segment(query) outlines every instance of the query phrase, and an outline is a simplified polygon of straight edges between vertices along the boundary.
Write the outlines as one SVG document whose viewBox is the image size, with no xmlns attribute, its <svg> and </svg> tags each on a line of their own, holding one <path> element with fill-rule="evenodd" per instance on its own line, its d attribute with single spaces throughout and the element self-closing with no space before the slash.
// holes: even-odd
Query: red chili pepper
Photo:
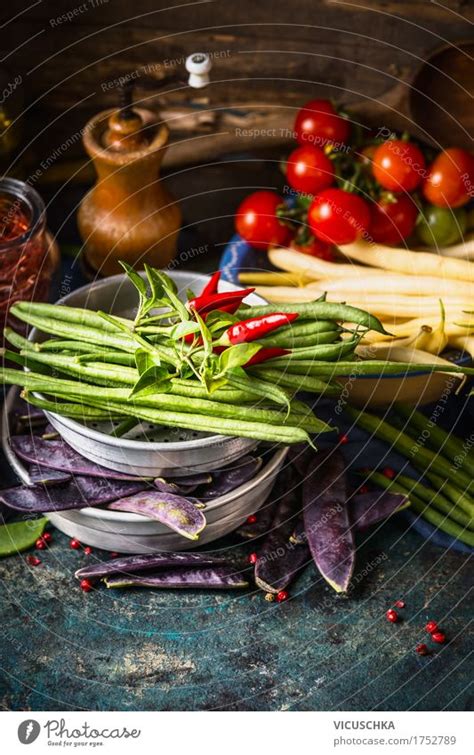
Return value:
<svg viewBox="0 0 474 755">
<path fill-rule="evenodd" d="M 234 314 L 240 307 L 243 301 L 239 300 L 234 301 L 236 302 L 222 306 L 218 307 L 219 311 L 225 312 L 230 314 Z"/>
<path fill-rule="evenodd" d="M 241 304 L 244 298 L 254 291 L 254 287 L 242 290 L 225 292 L 218 294 L 213 294 L 209 296 L 199 296 L 193 299 L 188 302 L 188 308 L 193 309 L 203 316 L 214 310 L 221 310 L 229 306 L 234 307 L 233 311 L 236 311 Z M 231 311 L 227 309 L 223 311 Z"/>
<path fill-rule="evenodd" d="M 262 347 L 250 360 L 245 363 L 244 367 L 248 367 L 281 356 L 287 355 L 291 351 L 280 347 Z M 219 345 L 215 345 L 212 351 L 216 354 L 220 354 L 228 348 L 227 346 Z"/>
<path fill-rule="evenodd" d="M 189 344 L 193 343 L 196 337 L 196 333 L 188 333 L 188 334 L 184 336 L 184 339 L 185 343 Z M 197 340 L 197 345 L 202 345 L 202 338 L 200 335 Z"/>
<path fill-rule="evenodd" d="M 264 337 L 275 330 L 292 322 L 298 317 L 298 313 L 282 313 L 276 312 L 265 316 L 252 318 L 233 324 L 226 332 L 223 337 L 222 341 L 234 345 L 249 342 Z"/>
<path fill-rule="evenodd" d="M 290 353 L 290 350 L 277 347 L 262 347 L 243 367 L 247 367 L 255 365 L 277 357 L 284 356 Z"/>
<path fill-rule="evenodd" d="M 221 274 L 220 270 L 214 273 L 211 278 L 207 284 L 203 289 L 199 297 L 208 297 L 217 293 L 218 291 L 218 286 Z"/>
</svg>

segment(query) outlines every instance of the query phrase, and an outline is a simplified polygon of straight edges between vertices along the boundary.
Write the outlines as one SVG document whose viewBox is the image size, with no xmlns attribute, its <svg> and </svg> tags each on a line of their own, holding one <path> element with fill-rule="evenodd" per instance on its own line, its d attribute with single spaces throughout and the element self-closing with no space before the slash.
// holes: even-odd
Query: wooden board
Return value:
<svg viewBox="0 0 474 755">
<path fill-rule="evenodd" d="M 137 99 L 165 110 L 168 118 L 174 107 L 181 115 L 183 103 L 197 113 L 194 119 L 171 118 L 174 142 L 182 142 L 169 153 L 168 165 L 207 160 L 212 155 L 289 143 L 294 115 L 301 103 L 313 96 L 329 96 L 352 107 L 354 114 L 380 127 L 407 128 L 429 140 L 431 117 L 417 129 L 408 107 L 410 84 L 426 56 L 441 45 L 463 38 L 470 32 L 468 21 L 474 19 L 473 4 L 453 1 L 441 5 L 417 0 L 401 2 L 352 2 L 265 0 L 261 2 L 198 2 L 170 8 L 164 0 L 137 0 L 132 6 L 125 0 L 97 0 L 79 12 L 77 0 L 49 0 L 19 14 L 15 3 L 15 18 L 4 26 L 0 40 L 2 56 L 13 73 L 21 73 L 30 107 L 24 119 L 31 150 L 41 155 L 62 148 L 68 159 L 81 154 L 80 130 L 92 114 L 117 102 L 116 78 L 131 74 L 137 86 Z M 164 96 L 148 86 L 176 69 L 182 70 L 186 54 L 202 49 L 214 55 L 213 83 L 198 94 L 180 85 Z M 453 97 L 457 97 L 473 63 L 462 53 L 458 61 L 449 60 Z M 450 138 L 451 130 L 440 135 L 437 129 L 434 139 L 443 142 Z M 259 131 L 259 136 L 244 136 L 241 129 Z M 190 128 L 196 129 L 197 139 L 189 141 Z"/>
</svg>

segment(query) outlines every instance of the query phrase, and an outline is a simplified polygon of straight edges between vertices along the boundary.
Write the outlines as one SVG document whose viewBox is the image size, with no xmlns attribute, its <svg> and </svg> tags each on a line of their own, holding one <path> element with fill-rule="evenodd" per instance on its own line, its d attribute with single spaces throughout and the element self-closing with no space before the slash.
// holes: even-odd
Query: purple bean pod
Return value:
<svg viewBox="0 0 474 755">
<path fill-rule="evenodd" d="M 163 493 L 156 490 L 148 490 L 132 496 L 119 499 L 108 504 L 108 509 L 136 513 L 156 520 L 188 539 L 197 540 L 200 533 L 206 525 L 206 520 L 202 512 L 196 507 L 192 501 L 183 497 L 168 493 Z"/>
<path fill-rule="evenodd" d="M 305 531 L 313 560 L 323 577 L 338 592 L 344 592 L 348 590 L 355 563 L 355 544 L 347 504 L 346 473 L 344 459 L 338 450 L 315 453 L 312 465 L 303 483 L 303 504 Z"/>
<path fill-rule="evenodd" d="M 117 575 L 103 578 L 107 588 L 142 587 L 146 587 L 166 589 L 231 589 L 244 588 L 248 586 L 247 580 L 230 565 L 207 568 L 165 570 L 151 574 L 124 576 Z"/>
<path fill-rule="evenodd" d="M 99 562 L 84 567 L 75 572 L 75 577 L 80 580 L 86 578 L 100 578 L 114 574 L 119 574 L 127 576 L 131 573 L 164 568 L 217 566 L 226 564 L 223 559 L 204 553 L 187 552 L 160 552 L 149 554 L 141 554 L 116 558 L 103 562 Z"/>
</svg>

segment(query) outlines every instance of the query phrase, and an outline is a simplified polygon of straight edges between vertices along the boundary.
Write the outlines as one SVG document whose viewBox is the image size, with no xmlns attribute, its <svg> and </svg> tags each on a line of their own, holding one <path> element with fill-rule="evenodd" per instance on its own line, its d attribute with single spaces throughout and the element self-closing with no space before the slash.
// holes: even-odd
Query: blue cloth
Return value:
<svg viewBox="0 0 474 755">
<path fill-rule="evenodd" d="M 239 286 L 238 274 L 242 267 L 249 266 L 247 267 L 255 266 L 256 258 L 256 251 L 246 242 L 241 238 L 239 234 L 235 234 L 225 248 L 222 254 L 219 267 L 222 279 Z"/>
</svg>

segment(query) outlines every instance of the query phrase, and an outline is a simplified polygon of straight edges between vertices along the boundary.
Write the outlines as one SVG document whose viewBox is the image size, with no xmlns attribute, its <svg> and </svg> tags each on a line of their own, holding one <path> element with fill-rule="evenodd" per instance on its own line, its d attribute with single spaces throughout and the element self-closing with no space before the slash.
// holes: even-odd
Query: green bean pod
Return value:
<svg viewBox="0 0 474 755">
<path fill-rule="evenodd" d="M 15 316 L 31 316 L 51 319 L 95 329 L 115 333 L 116 329 L 108 322 L 103 319 L 100 315 L 93 311 L 85 308 L 78 308 L 40 302 L 21 301 L 14 304 L 15 312 Z M 133 320 L 117 316 L 115 317 L 128 327 L 133 327 Z"/>
<path fill-rule="evenodd" d="M 104 329 L 101 330 L 76 324 L 71 322 L 40 316 L 27 311 L 18 309 L 19 302 L 10 309 L 11 313 L 19 319 L 35 327 L 42 332 L 54 335 L 70 340 L 75 340 L 101 346 L 110 347 L 125 351 L 134 352 L 137 347 L 132 337 L 130 337 L 123 333 L 116 331 L 117 335 Z"/>
<path fill-rule="evenodd" d="M 470 516 L 457 505 L 444 496 L 440 491 L 435 491 L 427 487 L 420 482 L 406 475 L 401 474 L 397 474 L 396 480 L 400 482 L 406 488 L 412 490 L 421 499 L 427 503 L 431 504 L 443 513 L 449 516 L 463 526 L 470 529 L 474 529 L 474 519 L 472 515 Z"/>
<path fill-rule="evenodd" d="M 249 403 L 257 400 L 261 400 L 261 395 L 227 386 L 223 386 L 212 393 L 212 399 L 219 402 L 234 404 L 235 405 Z M 203 385 L 196 381 L 173 378 L 171 381 L 171 389 L 169 392 L 175 395 L 185 396 L 197 398 L 208 398 L 209 394 Z M 272 400 L 272 396 L 266 395 L 268 401 Z M 279 401 L 275 403 L 283 403 Z"/>
<path fill-rule="evenodd" d="M 340 395 L 341 386 L 333 385 L 308 375 L 296 375 L 263 366 L 255 367 L 250 371 L 252 375 L 257 375 L 274 384 L 284 388 L 290 389 L 295 392 L 302 391 L 336 397 Z"/>
<path fill-rule="evenodd" d="M 425 474 L 433 468 L 448 478 L 453 472 L 450 463 L 441 456 L 424 447 L 417 447 L 415 454 L 412 438 L 392 426 L 386 421 L 367 412 L 360 412 L 351 408 L 350 406 L 346 406 L 345 411 L 352 418 L 354 422 L 365 430 L 381 439 L 400 452 Z M 459 470 L 458 477 L 468 488 L 471 479 Z"/>
<path fill-rule="evenodd" d="M 411 504 L 411 509 L 421 516 L 434 526 L 449 535 L 474 548 L 474 533 L 454 521 L 448 516 L 444 515 L 434 508 L 432 508 L 414 493 L 410 493 L 409 497 Z M 405 486 L 393 480 L 390 480 L 380 473 L 373 473 L 370 478 L 381 487 L 394 491 L 407 495 L 407 490 Z"/>
<path fill-rule="evenodd" d="M 114 420 L 122 416 L 118 413 L 112 414 L 109 411 L 88 406 L 83 403 L 61 402 L 49 400 L 35 395 L 28 391 L 22 391 L 21 395 L 24 400 L 40 409 L 85 422 L 97 421 Z"/>
<path fill-rule="evenodd" d="M 299 319 L 330 320 L 338 322 L 347 322 L 354 323 L 383 334 L 389 335 L 378 318 L 361 309 L 344 304 L 325 302 L 327 301 L 316 301 L 308 303 L 293 303 L 273 305 L 258 305 L 251 308 L 252 316 L 255 317 L 263 316 L 274 312 L 276 308 L 281 312 L 289 313 L 294 312 L 299 313 Z M 245 314 L 247 317 L 248 309 Z"/>
<path fill-rule="evenodd" d="M 474 517 L 474 503 L 470 495 L 466 492 L 461 490 L 454 484 L 456 481 L 455 473 L 454 471 L 450 479 L 444 479 L 430 470 L 426 474 L 431 483 L 435 486 L 436 489 L 442 489 L 446 497 L 450 499 L 453 503 L 463 510 L 469 517 Z"/>
<path fill-rule="evenodd" d="M 407 363 L 386 361 L 382 360 L 363 360 L 328 362 L 314 360 L 312 363 L 312 374 L 324 376 L 354 376 L 375 377 L 380 378 L 385 375 L 402 374 L 409 374 L 413 372 L 419 372 L 422 370 L 428 373 L 433 372 L 456 372 L 462 374 L 474 374 L 474 369 L 464 367 L 460 368 L 455 365 L 421 365 L 409 362 Z"/>
<path fill-rule="evenodd" d="M 245 421 L 281 426 L 292 426 L 292 422 L 306 431 L 313 433 L 328 432 L 334 429 L 310 412 L 304 418 L 300 413 L 292 414 L 291 410 L 286 418 L 283 411 L 244 406 L 235 407 L 234 405 L 216 402 L 209 399 L 188 398 L 166 393 L 131 398 L 129 389 L 110 388 L 58 379 L 32 373 L 24 373 L 5 369 L 0 372 L 6 382 L 22 385 L 28 389 L 55 396 L 85 400 L 87 404 L 93 400 L 122 402 L 128 409 L 127 414 L 133 413 L 138 407 L 143 406 L 184 413 L 188 412 L 205 415 L 210 418 L 233 419 L 241 418 Z M 14 377 L 9 374 L 14 372 Z"/>
<path fill-rule="evenodd" d="M 278 357 L 268 361 L 269 365 L 290 365 L 295 361 L 304 361 L 308 364 L 311 364 L 313 360 L 333 362 L 354 352 L 354 350 L 359 342 L 360 338 L 352 338 L 349 340 L 340 341 L 334 343 L 311 347 L 299 348 L 294 349 L 289 355 Z"/>
<path fill-rule="evenodd" d="M 91 351 L 91 343 L 82 342 L 80 341 L 56 339 L 53 338 L 43 342 L 34 344 L 34 350 L 44 353 L 55 352 L 65 352 L 77 354 L 89 354 Z M 106 347 L 95 345 L 94 350 L 95 353 L 110 353 L 110 346 L 108 350 Z M 118 350 L 116 350 L 112 353 L 121 354 L 126 353 Z"/>
<path fill-rule="evenodd" d="M 26 349 L 31 350 L 35 350 L 37 345 L 15 331 L 11 327 L 6 327 L 3 332 L 6 341 L 19 350 Z"/>
<path fill-rule="evenodd" d="M 332 332 L 337 333 L 341 332 L 340 326 L 336 323 L 330 320 L 316 320 L 310 321 L 306 320 L 300 321 L 299 318 L 290 324 L 281 327 L 274 334 L 275 336 L 294 337 L 305 337 L 313 335 L 318 335 L 322 333 Z M 278 310 L 278 305 L 275 305 L 275 310 Z M 253 308 L 249 311 L 253 312 Z"/>
<path fill-rule="evenodd" d="M 98 363 L 96 362 L 103 363 L 103 362 L 115 365 L 120 365 L 132 368 L 136 366 L 135 356 L 124 352 L 114 351 L 113 352 L 107 351 L 99 351 L 101 350 L 91 353 L 86 353 L 76 356 L 76 360 L 79 364 Z"/>
<path fill-rule="evenodd" d="M 97 362 L 91 362 L 84 364 L 77 361 L 75 357 L 68 356 L 57 354 L 32 353 L 28 351 L 23 351 L 19 353 L 25 361 L 25 366 L 34 367 L 38 363 L 60 371 L 66 374 L 86 380 L 90 382 L 96 382 L 101 385 L 128 385 L 132 386 L 137 382 L 139 375 L 137 370 L 122 366 L 107 363 Z"/>
<path fill-rule="evenodd" d="M 277 404 L 290 408 L 290 400 L 287 392 L 281 389 L 281 387 L 260 379 L 254 376 L 251 380 L 248 375 L 241 376 L 238 371 L 234 371 L 228 373 L 227 377 L 229 384 L 244 391 L 249 389 L 249 385 L 251 385 L 251 389 L 260 397 L 266 400 L 272 399 Z"/>
<path fill-rule="evenodd" d="M 252 439 L 283 443 L 289 445 L 303 442 L 310 443 L 310 439 L 306 431 L 300 427 L 277 425 L 272 425 L 261 422 L 244 421 L 240 419 L 218 418 L 183 412 L 159 410 L 150 408 L 126 405 L 107 401 L 106 406 L 96 399 L 89 399 L 90 402 L 126 415 L 133 416 L 160 425 L 183 428 L 226 436 L 248 437 Z"/>
<path fill-rule="evenodd" d="M 329 330 L 318 333 L 298 336 L 294 336 L 289 332 L 284 334 L 278 332 L 258 341 L 264 346 L 272 347 L 275 346 L 291 349 L 322 345 L 332 343 L 338 340 L 339 336 L 339 331 L 335 330 Z"/>
<path fill-rule="evenodd" d="M 438 450 L 449 459 L 455 460 L 457 456 L 463 459 L 461 466 L 474 477 L 474 459 L 467 452 L 462 440 L 454 435 L 447 432 L 433 421 L 430 417 L 426 416 L 420 411 L 415 410 L 402 404 L 397 404 L 396 410 L 407 422 L 407 431 L 413 434 L 409 429 L 412 428 L 420 433 L 423 441 L 427 443 L 434 450 Z"/>
</svg>

